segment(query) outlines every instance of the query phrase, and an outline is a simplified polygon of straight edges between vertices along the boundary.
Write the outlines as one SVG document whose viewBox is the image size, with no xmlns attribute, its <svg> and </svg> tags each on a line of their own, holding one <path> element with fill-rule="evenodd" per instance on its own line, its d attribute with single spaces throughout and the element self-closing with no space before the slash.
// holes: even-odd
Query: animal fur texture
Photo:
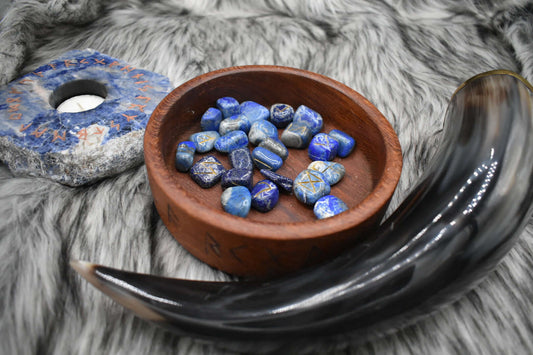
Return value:
<svg viewBox="0 0 533 355">
<path fill-rule="evenodd" d="M 307 1 L 271 0 L 257 3 L 241 0 L 202 0 L 116 1 L 14 0 L 0 24 L 0 80 L 2 85 L 71 49 L 91 48 L 169 77 L 175 87 L 204 72 L 235 65 L 254 64 L 277 64 L 310 70 L 336 79 L 366 96 L 390 121 L 398 134 L 404 155 L 404 170 L 389 211 L 394 210 L 420 177 L 438 145 L 448 100 L 460 83 L 477 73 L 499 68 L 513 70 L 533 82 L 533 2 L 518 0 L 493 1 L 415 0 L 325 0 Z M 144 165 L 87 187 L 71 188 L 40 178 L 14 177 L 4 165 L 0 165 L 0 354 L 208 354 L 231 353 L 216 345 L 174 335 L 139 319 L 103 295 L 74 273 L 68 264 L 71 257 L 133 271 L 172 277 L 208 280 L 225 280 L 230 277 L 205 265 L 186 252 L 167 231 L 154 208 Z M 533 354 L 533 224 L 529 224 L 512 250 L 486 279 L 457 301 L 407 327 L 364 344 L 318 344 L 304 351 L 335 354 L 413 353 L 418 354 Z"/>
</svg>

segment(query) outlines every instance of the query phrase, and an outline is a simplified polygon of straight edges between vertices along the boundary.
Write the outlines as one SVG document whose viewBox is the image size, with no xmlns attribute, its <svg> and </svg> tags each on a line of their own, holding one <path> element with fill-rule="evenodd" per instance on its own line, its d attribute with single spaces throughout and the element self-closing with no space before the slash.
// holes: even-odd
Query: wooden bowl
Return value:
<svg viewBox="0 0 533 355">
<path fill-rule="evenodd" d="M 154 111 L 147 125 L 144 141 L 145 160 L 155 205 L 164 223 L 175 238 L 194 256 L 212 266 L 231 274 L 255 278 L 266 278 L 294 271 L 333 257 L 362 240 L 366 232 L 378 225 L 393 194 L 401 173 L 402 157 L 398 138 L 388 121 L 369 101 L 345 85 L 319 74 L 293 68 L 274 66 L 244 66 L 222 69 L 204 74 L 189 81 L 174 90 L 164 98 Z M 200 116 L 210 107 L 215 106 L 216 99 L 226 96 L 235 97 L 240 102 L 248 100 L 255 101 L 269 108 L 273 103 L 284 102 L 296 108 L 302 103 L 320 113 L 324 119 L 323 133 L 337 128 L 353 136 L 357 142 L 357 149 L 347 157 L 334 159 L 345 166 L 346 174 L 342 181 L 332 187 L 331 193 L 342 199 L 349 207 L 348 211 L 330 218 L 317 220 L 311 208 L 299 202 L 294 196 L 281 193 L 279 201 L 275 208 L 267 213 L 251 210 L 247 218 L 241 218 L 224 212 L 220 200 L 222 189 L 219 184 L 209 189 L 201 189 L 187 173 L 180 173 L 173 167 L 177 143 L 188 139 L 191 134 L 200 131 Z M 289 149 L 289 157 L 277 172 L 293 179 L 311 163 L 306 150 Z M 228 157 L 213 151 L 205 154 L 196 154 L 195 161 L 208 154 L 213 154 L 229 169 Z M 254 183 L 265 178 L 256 170 L 254 174 Z"/>
</svg>

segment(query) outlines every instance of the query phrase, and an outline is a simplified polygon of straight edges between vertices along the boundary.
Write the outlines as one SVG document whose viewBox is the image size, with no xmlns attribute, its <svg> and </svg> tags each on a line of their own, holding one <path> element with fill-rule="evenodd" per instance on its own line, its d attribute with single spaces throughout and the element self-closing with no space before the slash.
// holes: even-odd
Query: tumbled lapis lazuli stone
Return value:
<svg viewBox="0 0 533 355">
<path fill-rule="evenodd" d="M 246 217 L 250 211 L 251 203 L 251 193 L 246 187 L 242 186 L 233 186 L 235 187 L 230 187 L 223 191 L 221 198 L 221 203 L 225 211 L 233 215 L 241 217 Z"/>
<path fill-rule="evenodd" d="M 345 169 L 343 165 L 339 163 L 335 162 L 327 161 L 314 161 L 306 168 L 312 170 L 321 172 L 324 176 L 326 180 L 331 186 L 337 183 L 344 177 L 345 173 Z"/>
<path fill-rule="evenodd" d="M 279 189 L 288 193 L 292 193 L 293 184 L 293 180 L 270 170 L 265 169 L 261 169 L 260 172 L 263 176 L 277 185 Z"/>
<path fill-rule="evenodd" d="M 313 136 L 320 132 L 322 128 L 323 124 L 323 119 L 321 115 L 315 111 L 304 105 L 299 106 L 294 114 L 293 122 L 305 123 L 309 127 L 311 131 L 311 135 Z"/>
<path fill-rule="evenodd" d="M 289 105 L 281 103 L 277 103 L 272 105 L 270 109 L 270 120 L 276 127 L 281 128 L 285 127 L 293 121 L 294 113 L 294 109 Z"/>
<path fill-rule="evenodd" d="M 206 110 L 206 112 L 202 115 L 201 119 L 201 123 L 200 121 L 202 131 L 218 131 L 219 129 L 220 122 L 222 121 L 222 115 L 221 111 L 215 108 L 211 107 Z"/>
<path fill-rule="evenodd" d="M 225 171 L 225 169 L 220 161 L 215 157 L 210 155 L 204 157 L 195 163 L 191 168 L 189 172 L 190 176 L 197 184 L 203 188 L 209 188 L 213 186 L 220 181 L 222 175 Z"/>
<path fill-rule="evenodd" d="M 278 137 L 278 133 L 277 129 L 271 122 L 264 120 L 256 120 L 251 126 L 248 135 L 249 140 L 251 144 L 258 145 L 264 140 L 268 138 L 277 139 Z"/>
<path fill-rule="evenodd" d="M 238 169 L 232 168 L 234 169 L 227 170 L 222 176 L 221 181 L 221 185 L 224 189 L 229 187 L 236 186 L 243 186 L 251 190 L 253 183 L 253 171 L 246 169 Z"/>
<path fill-rule="evenodd" d="M 307 147 L 312 136 L 310 128 L 304 123 L 297 122 L 293 122 L 287 126 L 282 133 L 280 138 L 283 143 L 286 147 L 295 148 L 301 149 Z"/>
<path fill-rule="evenodd" d="M 254 167 L 252 157 L 248 147 L 244 147 L 236 149 L 229 152 L 228 158 L 230 163 L 233 168 L 240 169 L 244 169 L 252 171 Z"/>
<path fill-rule="evenodd" d="M 266 138 L 268 139 L 263 140 L 258 146 L 266 149 L 276 154 L 282 158 L 282 160 L 286 160 L 289 154 L 288 150 L 285 146 L 280 140 L 271 138 Z"/>
<path fill-rule="evenodd" d="M 216 150 L 223 153 L 228 153 L 231 151 L 248 145 L 248 138 L 245 132 L 241 131 L 231 131 L 225 135 L 221 136 L 216 140 L 214 145 Z"/>
<path fill-rule="evenodd" d="M 293 192 L 298 200 L 308 205 L 312 205 L 320 198 L 330 193 L 331 189 L 330 185 L 327 183 L 323 174 L 317 171 L 306 169 L 299 174 L 294 181 L 293 188 Z"/>
<path fill-rule="evenodd" d="M 219 126 L 219 131 L 220 135 L 224 135 L 231 131 L 235 131 L 240 130 L 248 133 L 250 129 L 250 123 L 247 117 L 243 115 L 239 114 L 240 115 L 234 115 L 223 120 L 221 122 Z"/>
<path fill-rule="evenodd" d="M 247 117 L 251 124 L 258 120 L 264 120 L 268 119 L 270 114 L 267 108 L 253 101 L 245 101 L 240 104 L 240 113 Z"/>
<path fill-rule="evenodd" d="M 252 201 L 252 207 L 259 211 L 263 212 L 267 212 L 273 209 L 277 203 L 279 198 L 279 191 L 276 185 L 272 181 L 266 180 L 262 180 L 255 185 L 251 191 Z"/>
<path fill-rule="evenodd" d="M 205 132 L 200 132 L 192 134 L 189 139 L 195 144 L 196 151 L 199 153 L 204 153 L 209 151 L 213 149 L 215 142 L 220 136 L 218 132 L 214 131 L 203 131 Z"/>
<path fill-rule="evenodd" d="M 185 172 L 189 170 L 193 163 L 195 150 L 195 144 L 190 141 L 183 141 L 177 145 L 177 149 L 175 157 L 175 166 L 177 170 L 181 172 Z"/>
<path fill-rule="evenodd" d="M 283 164 L 283 160 L 279 156 L 264 148 L 260 147 L 256 147 L 252 152 L 252 157 L 255 165 L 260 169 L 266 169 L 274 171 L 278 170 Z"/>
<path fill-rule="evenodd" d="M 329 132 L 329 136 L 335 139 L 339 144 L 337 155 L 342 158 L 346 157 L 352 152 L 356 145 L 355 139 L 346 133 L 336 129 L 334 129 Z"/>
<path fill-rule="evenodd" d="M 313 212 L 318 219 L 328 218 L 341 213 L 349 209 L 348 208 L 347 205 L 340 199 L 335 196 L 331 195 L 326 195 L 317 200 L 313 208 Z"/>
<path fill-rule="evenodd" d="M 216 103 L 217 108 L 221 111 L 224 118 L 239 114 L 240 109 L 239 107 L 239 103 L 235 98 L 231 97 L 222 97 L 217 100 Z"/>
<path fill-rule="evenodd" d="M 328 161 L 332 160 L 336 157 L 338 148 L 338 142 L 334 139 L 324 133 L 319 133 L 314 136 L 309 145 L 308 150 L 308 154 L 311 160 L 317 160 Z"/>
</svg>

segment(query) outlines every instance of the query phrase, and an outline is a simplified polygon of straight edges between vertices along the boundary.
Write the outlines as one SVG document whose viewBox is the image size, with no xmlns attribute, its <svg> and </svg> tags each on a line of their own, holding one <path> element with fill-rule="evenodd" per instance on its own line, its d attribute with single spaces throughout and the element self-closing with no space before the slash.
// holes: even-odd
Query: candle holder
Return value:
<svg viewBox="0 0 533 355">
<path fill-rule="evenodd" d="M 11 82 L 0 91 L 0 160 L 7 164 L 15 175 L 27 175 L 45 177 L 70 186 L 77 186 L 93 182 L 101 178 L 114 175 L 141 163 L 143 159 L 142 142 L 147 121 L 158 103 L 172 88 L 168 78 L 156 73 L 137 68 L 123 61 L 92 50 L 88 49 L 71 51 L 25 75 Z M 58 107 L 68 99 L 74 99 L 75 108 L 63 110 Z"/>
</svg>

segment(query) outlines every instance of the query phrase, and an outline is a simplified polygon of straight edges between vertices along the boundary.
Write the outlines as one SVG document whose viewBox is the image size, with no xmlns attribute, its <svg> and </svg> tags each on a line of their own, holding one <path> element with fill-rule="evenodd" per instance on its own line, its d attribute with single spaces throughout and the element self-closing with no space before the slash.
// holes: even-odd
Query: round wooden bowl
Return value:
<svg viewBox="0 0 533 355">
<path fill-rule="evenodd" d="M 192 254 L 209 265 L 234 275 L 256 278 L 266 278 L 294 271 L 336 256 L 342 251 L 362 241 L 368 231 L 379 224 L 397 184 L 401 173 L 402 157 L 398 138 L 388 121 L 371 103 L 355 91 L 336 81 L 318 74 L 293 68 L 274 66 L 244 66 L 222 69 L 204 74 L 189 81 L 174 90 L 164 98 L 154 111 L 147 125 L 144 141 L 144 151 L 149 180 L 157 211 L 173 236 Z M 324 120 L 323 133 L 338 128 L 357 140 L 357 149 L 347 157 L 333 159 L 345 166 L 346 176 L 331 188 L 331 193 L 342 199 L 349 207 L 348 211 L 330 218 L 317 220 L 311 207 L 302 204 L 292 195 L 280 193 L 279 203 L 267 214 L 252 209 L 246 219 L 226 213 L 222 208 L 220 200 L 222 192 L 220 184 L 205 190 L 196 184 L 187 173 L 180 173 L 175 169 L 174 160 L 177 143 L 188 139 L 191 134 L 200 131 L 200 117 L 210 107 L 214 107 L 217 99 L 225 96 L 235 97 L 239 102 L 250 100 L 255 101 L 269 108 L 272 104 L 280 102 L 289 104 L 295 108 L 303 104 L 320 113 Z M 292 179 L 311 163 L 306 150 L 289 149 L 289 157 L 277 172 Z M 214 151 L 195 155 L 195 161 L 208 154 L 215 155 L 227 169 L 231 168 L 227 156 Z M 254 184 L 265 178 L 256 170 L 254 174 Z"/>
</svg>

